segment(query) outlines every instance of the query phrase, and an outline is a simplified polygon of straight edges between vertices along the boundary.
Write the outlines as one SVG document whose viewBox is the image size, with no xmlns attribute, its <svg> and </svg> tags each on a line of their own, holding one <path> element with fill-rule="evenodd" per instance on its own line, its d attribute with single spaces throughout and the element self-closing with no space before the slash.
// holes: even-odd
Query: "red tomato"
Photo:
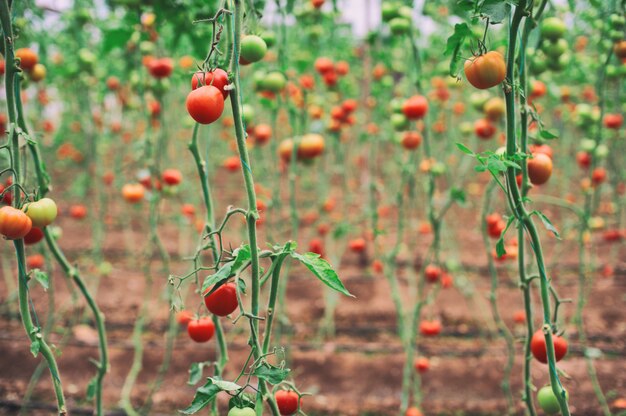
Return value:
<svg viewBox="0 0 626 416">
<path fill-rule="evenodd" d="M 603 237 L 604 241 L 609 242 L 613 242 L 620 241 L 622 238 L 622 234 L 620 230 L 614 229 L 610 230 L 605 230 L 603 234 Z"/>
<path fill-rule="evenodd" d="M 377 259 L 372 262 L 372 268 L 375 273 L 382 273 L 384 269 L 384 267 L 383 262 Z"/>
<path fill-rule="evenodd" d="M 311 0 L 311 4 L 314 8 L 319 9 L 322 7 L 325 1 L 326 0 Z"/>
<path fill-rule="evenodd" d="M 271 139 L 272 135 L 272 130 L 270 126 L 266 124 L 260 124 L 254 127 L 254 134 L 255 142 L 261 145 L 267 143 Z"/>
<path fill-rule="evenodd" d="M 366 243 L 365 239 L 361 238 L 357 238 L 350 241 L 349 240 L 348 246 L 350 250 L 354 252 L 361 253 L 365 251 L 366 249 Z"/>
<path fill-rule="evenodd" d="M 26 236 L 30 231 L 32 227 L 32 220 L 22 211 L 10 206 L 5 206 L 0 209 L 0 234 L 4 235 L 8 239 L 20 239 Z"/>
<path fill-rule="evenodd" d="M 176 319 L 179 325 L 183 326 L 187 326 L 189 322 L 193 320 L 194 316 L 193 313 L 187 310 L 182 310 L 176 313 Z"/>
<path fill-rule="evenodd" d="M 301 406 L 301 400 L 296 392 L 292 391 L 280 390 L 275 393 L 275 399 L 281 415 L 286 416 L 294 415 L 298 411 L 299 403 Z"/>
<path fill-rule="evenodd" d="M 586 169 L 590 167 L 592 160 L 590 153 L 583 151 L 579 151 L 576 156 L 577 163 L 578 163 L 580 167 Z"/>
<path fill-rule="evenodd" d="M 71 206 L 69 212 L 70 212 L 70 216 L 75 219 L 81 219 L 85 218 L 87 214 L 87 207 L 81 204 L 76 204 Z"/>
<path fill-rule="evenodd" d="M 226 283 L 209 295 L 204 297 L 204 301 L 207 308 L 210 312 L 218 316 L 226 316 L 234 312 L 238 307 L 237 290 L 234 283 Z"/>
<path fill-rule="evenodd" d="M 475 57 L 465 62 L 464 66 L 464 70 L 467 80 L 475 87 L 479 89 L 486 89 L 500 84 L 506 78 L 506 64 L 502 55 L 496 51 L 491 51 L 483 55 Z"/>
<path fill-rule="evenodd" d="M 27 245 L 32 245 L 37 243 L 43 239 L 44 235 L 43 231 L 39 227 L 35 227 L 33 226 L 29 232 L 24 236 L 24 243 Z"/>
<path fill-rule="evenodd" d="M 143 200 L 145 193 L 145 187 L 141 184 L 125 184 L 122 188 L 122 195 L 125 200 L 130 203 L 137 203 Z"/>
<path fill-rule="evenodd" d="M 475 133 L 477 137 L 484 140 L 489 139 L 493 137 L 497 130 L 496 126 L 492 122 L 487 119 L 480 119 L 475 122 L 474 127 Z"/>
<path fill-rule="evenodd" d="M 195 214 L 195 208 L 193 204 L 186 203 L 181 206 L 181 211 L 185 216 L 189 217 L 193 217 Z"/>
<path fill-rule="evenodd" d="M 348 74 L 350 69 L 349 63 L 345 61 L 338 61 L 335 66 L 336 71 L 340 76 L 344 76 Z"/>
<path fill-rule="evenodd" d="M 623 122 L 623 116 L 620 114 L 606 114 L 604 117 L 604 124 L 607 128 L 614 129 L 618 129 L 622 126 Z"/>
<path fill-rule="evenodd" d="M 324 244 L 322 240 L 318 238 L 315 238 L 309 241 L 309 250 L 307 251 L 320 255 L 320 257 L 324 257 Z"/>
<path fill-rule="evenodd" d="M 173 70 L 173 63 L 172 59 L 168 58 L 155 58 L 150 61 L 148 65 L 148 70 L 152 76 L 158 79 L 163 78 L 169 77 Z"/>
<path fill-rule="evenodd" d="M 209 341 L 213 337 L 215 330 L 215 326 L 210 317 L 201 317 L 203 318 L 196 319 L 189 321 L 187 325 L 187 329 L 188 333 L 192 340 L 196 342 L 201 343 Z"/>
<path fill-rule="evenodd" d="M 38 56 L 32 49 L 28 48 L 20 48 L 15 51 L 15 57 L 20 59 L 20 66 L 23 70 L 28 72 L 31 71 L 38 62 Z"/>
<path fill-rule="evenodd" d="M 430 264 L 425 267 L 424 273 L 426 280 L 431 283 L 437 282 L 441 276 L 442 272 L 441 268 L 435 265 L 431 264 Z"/>
<path fill-rule="evenodd" d="M 167 169 L 162 172 L 162 181 L 169 185 L 177 185 L 181 183 L 182 181 L 182 173 L 177 169 L 169 168 L 171 169 Z"/>
<path fill-rule="evenodd" d="M 542 153 L 553 159 L 553 150 L 549 145 L 545 144 L 540 144 L 542 145 L 530 145 L 529 148 L 531 154 Z"/>
<path fill-rule="evenodd" d="M 592 182 L 595 186 L 602 183 L 606 180 L 607 174 L 606 170 L 602 167 L 598 167 L 593 170 L 592 175 Z"/>
<path fill-rule="evenodd" d="M 420 145 L 422 141 L 422 137 L 420 133 L 416 131 L 408 131 L 403 134 L 401 143 L 404 148 L 408 150 L 412 150 L 417 149 Z"/>
<path fill-rule="evenodd" d="M 114 91 L 118 90 L 120 86 L 120 79 L 114 76 L 111 76 L 107 78 L 106 83 L 108 89 L 112 91 Z"/>
<path fill-rule="evenodd" d="M 422 118 L 427 113 L 428 109 L 428 102 L 425 97 L 420 95 L 416 95 L 409 98 L 403 103 L 402 110 L 405 116 L 410 120 L 416 120 Z"/>
<path fill-rule="evenodd" d="M 548 362 L 546 344 L 545 338 L 543 330 L 537 330 L 531 338 L 531 351 L 534 357 L 540 362 L 545 364 Z M 558 363 L 566 354 L 568 349 L 568 344 L 566 340 L 561 337 L 554 335 L 552 335 L 555 353 L 555 358 Z"/>
<path fill-rule="evenodd" d="M 430 363 L 427 357 L 421 357 L 417 358 L 416 358 L 414 362 L 414 369 L 420 373 L 424 373 L 428 371 L 430 367 Z"/>
<path fill-rule="evenodd" d="M 323 74 L 323 80 L 324 82 L 328 87 L 332 87 L 336 85 L 338 81 L 338 76 L 336 72 L 332 71 Z"/>
<path fill-rule="evenodd" d="M 537 98 L 541 97 L 545 95 L 547 91 L 547 87 L 546 86 L 543 82 L 537 80 L 532 83 L 530 96 L 533 98 Z"/>
<path fill-rule="evenodd" d="M 298 146 L 297 153 L 298 158 L 304 160 L 308 159 L 312 159 L 322 154 L 325 148 L 325 142 L 324 137 L 318 134 L 307 134 L 302 136 L 300 142 Z"/>
<path fill-rule="evenodd" d="M 450 274 L 444 273 L 443 274 L 441 278 L 441 285 L 443 289 L 449 288 L 453 286 L 453 278 Z"/>
<path fill-rule="evenodd" d="M 405 414 L 405 416 L 423 416 L 423 414 L 418 408 L 414 407 L 409 407 L 411 408 L 408 408 Z"/>
<path fill-rule="evenodd" d="M 219 89 L 223 95 L 224 101 L 228 96 L 230 92 L 224 88 L 229 84 L 228 76 L 227 72 L 217 67 L 213 72 L 206 72 L 198 71 L 194 73 L 191 80 L 191 84 L 192 90 L 196 90 L 200 84 L 200 86 L 207 85 L 211 85 Z"/>
<path fill-rule="evenodd" d="M 553 164 L 551 159 L 546 155 L 542 153 L 538 153 L 533 155 L 533 157 L 527 161 L 528 175 L 531 183 L 535 185 L 540 185 L 546 183 L 549 179 L 552 173 Z"/>
<path fill-rule="evenodd" d="M 39 254 L 33 254 L 35 255 L 31 255 L 26 258 L 26 264 L 27 268 L 32 269 L 40 269 L 44 267 L 45 263 L 45 259 L 43 255 Z"/>
<path fill-rule="evenodd" d="M 435 336 L 439 334 L 440 334 L 442 327 L 441 323 L 439 321 L 435 320 L 433 321 L 422 321 L 420 324 L 420 333 L 425 336 Z"/>
<path fill-rule="evenodd" d="M 238 171 L 241 167 L 241 162 L 239 157 L 237 156 L 230 156 L 224 160 L 223 165 L 226 169 L 232 172 L 234 172 Z"/>
<path fill-rule="evenodd" d="M 210 124 L 217 120 L 221 115 L 224 109 L 224 98 L 220 90 L 213 86 L 203 86 L 189 92 L 186 101 L 186 108 L 191 117 L 197 122 L 201 124 Z"/>
<path fill-rule="evenodd" d="M 320 57 L 318 58 L 317 58 L 314 64 L 315 70 L 321 75 L 334 71 L 334 65 L 332 60 L 326 57 Z"/>
<path fill-rule="evenodd" d="M 358 105 L 357 101 L 354 99 L 345 99 L 342 104 L 342 108 L 345 113 L 351 113 L 355 111 Z"/>
<path fill-rule="evenodd" d="M 524 310 L 519 310 L 514 312 L 513 317 L 514 322 L 518 324 L 524 324 L 526 321 L 526 315 Z"/>
</svg>

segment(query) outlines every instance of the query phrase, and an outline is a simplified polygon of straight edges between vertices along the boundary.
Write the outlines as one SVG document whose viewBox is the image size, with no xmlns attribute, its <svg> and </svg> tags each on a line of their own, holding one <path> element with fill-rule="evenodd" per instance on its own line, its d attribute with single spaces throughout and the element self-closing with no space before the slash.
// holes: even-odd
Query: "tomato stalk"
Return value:
<svg viewBox="0 0 626 416">
<path fill-rule="evenodd" d="M 241 162 L 244 181 L 248 203 L 246 217 L 249 245 L 251 253 L 251 315 L 255 317 L 259 316 L 260 277 L 259 272 L 259 254 L 257 242 L 256 223 L 258 216 L 256 195 L 250 160 L 246 144 L 246 138 L 241 111 L 242 97 L 239 69 L 239 62 L 243 15 L 243 6 L 241 0 L 234 0 L 234 12 L 231 18 L 234 22 L 233 45 L 233 52 L 230 63 L 230 70 L 232 77 L 233 90 L 231 94 L 231 104 L 234 120 L 237 146 Z M 264 381 L 259 381 L 255 408 L 258 416 L 262 416 L 263 408 L 263 400 L 266 395 L 274 416 L 279 414 L 278 409 L 273 396 L 267 394 L 267 387 Z M 251 342 L 255 360 L 261 356 L 262 350 L 259 344 L 259 332 L 257 319 L 250 317 Z"/>
<path fill-rule="evenodd" d="M 511 209 L 520 226 L 530 238 L 530 242 L 535 256 L 540 278 L 540 292 L 542 301 L 544 320 L 544 332 L 546 343 L 551 387 L 558 401 L 563 416 L 569 416 L 570 414 L 564 389 L 561 385 L 556 367 L 556 362 L 550 322 L 550 301 L 549 282 L 547 277 L 541 244 L 536 227 L 531 216 L 526 209 L 523 197 L 516 184 L 516 173 L 514 167 L 509 166 L 506 173 Z M 521 0 L 516 8 L 510 23 L 509 32 L 506 79 L 504 87 L 506 107 L 506 157 L 512 160 L 517 151 L 515 115 L 515 94 L 514 85 L 515 53 L 518 31 L 522 18 L 528 14 L 526 0 Z M 518 245 L 523 245 L 523 239 Z M 527 278 L 524 283 L 528 285 Z"/>
</svg>

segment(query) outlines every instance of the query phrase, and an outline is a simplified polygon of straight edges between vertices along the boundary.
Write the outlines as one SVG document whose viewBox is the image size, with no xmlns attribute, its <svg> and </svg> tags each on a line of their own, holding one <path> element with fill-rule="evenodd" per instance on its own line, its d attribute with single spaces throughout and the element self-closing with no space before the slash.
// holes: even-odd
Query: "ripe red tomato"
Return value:
<svg viewBox="0 0 626 416">
<path fill-rule="evenodd" d="M 319 9 L 322 7 L 325 1 L 326 0 L 311 0 L 311 4 L 314 8 Z"/>
<path fill-rule="evenodd" d="M 349 73 L 350 67 L 349 63 L 345 61 L 338 61 L 335 66 L 335 69 L 338 75 L 343 76 L 347 75 Z"/>
<path fill-rule="evenodd" d="M 514 312 L 513 317 L 514 322 L 518 324 L 522 324 L 526 322 L 526 315 L 524 310 L 519 310 Z"/>
<path fill-rule="evenodd" d="M 422 141 L 422 137 L 420 133 L 416 131 L 408 131 L 403 134 L 401 143 L 404 148 L 408 150 L 412 150 L 417 149 L 420 145 Z"/>
<path fill-rule="evenodd" d="M 6 206 L 1 208 L 0 209 L 0 234 L 4 235 L 8 239 L 21 239 L 29 233 L 32 227 L 32 220 L 22 211 L 10 206 Z"/>
<path fill-rule="evenodd" d="M 409 98 L 403 103 L 402 110 L 406 118 L 410 120 L 416 120 L 424 117 L 428 110 L 428 102 L 425 97 L 420 95 L 416 95 Z"/>
<path fill-rule="evenodd" d="M 199 343 L 207 342 L 213 337 L 215 330 L 215 326 L 210 317 L 204 317 L 189 321 L 187 325 L 187 329 L 188 333 L 192 340 Z"/>
<path fill-rule="evenodd" d="M 441 276 L 442 272 L 441 268 L 433 264 L 430 264 L 425 267 L 424 273 L 426 280 L 431 283 L 437 282 Z"/>
<path fill-rule="evenodd" d="M 531 351 L 533 356 L 540 362 L 545 364 L 548 362 L 545 338 L 543 330 L 537 330 L 531 338 Z M 555 358 L 558 363 L 566 354 L 568 349 L 568 344 L 566 340 L 559 336 L 553 335 L 552 337 L 555 353 Z"/>
<path fill-rule="evenodd" d="M 405 414 L 405 416 L 423 416 L 423 414 L 418 408 L 414 407 L 409 407 L 411 408 L 408 408 Z"/>
<path fill-rule="evenodd" d="M 118 78 L 114 76 L 111 76 L 107 78 L 106 83 L 108 89 L 112 91 L 114 91 L 118 90 L 121 84 L 119 78 Z"/>
<path fill-rule="evenodd" d="M 44 267 L 45 263 L 45 259 L 43 255 L 39 254 L 33 254 L 35 255 L 31 255 L 26 258 L 26 264 L 27 268 L 32 269 L 40 269 Z"/>
<path fill-rule="evenodd" d="M 130 203 L 137 203 L 143 200 L 145 192 L 145 187 L 141 184 L 125 184 L 122 188 L 122 195 L 125 200 Z"/>
<path fill-rule="evenodd" d="M 583 151 L 579 151 L 576 156 L 577 163 L 578 163 L 580 167 L 586 169 L 590 167 L 592 160 L 590 153 Z"/>
<path fill-rule="evenodd" d="M 424 357 L 418 357 L 420 358 L 416 358 L 414 362 L 414 369 L 420 373 L 424 373 L 428 371 L 430 367 L 430 363 L 428 358 Z"/>
<path fill-rule="evenodd" d="M 546 155 L 542 153 L 535 153 L 532 158 L 527 161 L 528 175 L 531 183 L 535 185 L 540 185 L 546 183 L 549 179 L 552 173 L 553 164 L 551 159 Z"/>
<path fill-rule="evenodd" d="M 550 145 L 544 144 L 540 144 L 542 145 L 530 145 L 529 148 L 531 154 L 542 153 L 553 159 L 553 150 Z"/>
<path fill-rule="evenodd" d="M 452 287 L 453 285 L 453 277 L 449 274 L 444 272 L 441 278 L 441 284 L 442 288 L 446 289 Z"/>
<path fill-rule="evenodd" d="M 152 76 L 158 79 L 163 78 L 169 77 L 173 70 L 173 63 L 172 59 L 164 57 L 165 58 L 156 58 L 150 61 L 148 65 L 148 70 Z"/>
<path fill-rule="evenodd" d="M 592 172 L 592 182 L 594 185 L 598 185 L 602 183 L 606 180 L 607 174 L 606 170 L 602 167 L 596 167 Z"/>
<path fill-rule="evenodd" d="M 24 243 L 27 245 L 32 245 L 37 243 L 43 239 L 44 235 L 43 231 L 39 228 L 33 226 L 29 232 L 24 237 Z"/>
<path fill-rule="evenodd" d="M 377 259 L 372 262 L 372 270 L 376 273 L 382 273 L 384 269 L 384 267 L 383 262 Z"/>
<path fill-rule="evenodd" d="M 606 114 L 604 117 L 604 124 L 607 128 L 614 129 L 618 129 L 622 126 L 623 122 L 623 117 L 621 114 L 615 113 L 617 114 Z"/>
<path fill-rule="evenodd" d="M 298 146 L 297 153 L 298 158 L 304 160 L 308 159 L 312 159 L 322 154 L 325 148 L 325 142 L 324 137 L 318 134 L 307 134 L 302 137 Z"/>
<path fill-rule="evenodd" d="M 435 336 L 441 333 L 442 326 L 440 322 L 440 321 L 435 320 L 433 321 L 422 321 L 420 324 L 420 333 L 425 336 Z"/>
<path fill-rule="evenodd" d="M 181 211 L 185 216 L 190 217 L 194 217 L 195 215 L 195 208 L 193 204 L 186 203 L 181 206 Z"/>
<path fill-rule="evenodd" d="M 506 78 L 506 64 L 502 55 L 496 51 L 491 51 L 483 55 L 475 57 L 465 62 L 464 66 L 464 70 L 467 80 L 475 87 L 479 89 L 486 89 L 500 84 Z"/>
<path fill-rule="evenodd" d="M 341 106 L 344 112 L 349 114 L 355 111 L 358 105 L 358 102 L 354 99 L 347 99 L 345 100 L 344 100 Z"/>
<path fill-rule="evenodd" d="M 334 65 L 332 60 L 326 57 L 320 57 L 315 60 L 314 66 L 315 70 L 321 75 L 334 71 Z"/>
<path fill-rule="evenodd" d="M 266 124 L 260 124 L 254 127 L 254 134 L 255 142 L 261 145 L 267 143 L 271 139 L 272 135 L 272 130 L 270 126 Z"/>
<path fill-rule="evenodd" d="M 322 240 L 318 238 L 313 238 L 309 243 L 309 252 L 317 254 L 321 257 L 324 257 L 325 252 L 324 248 L 324 244 Z"/>
<path fill-rule="evenodd" d="M 187 326 L 189 322 L 193 320 L 194 316 L 193 313 L 187 310 L 182 310 L 176 313 L 176 319 L 179 325 L 183 326 Z"/>
<path fill-rule="evenodd" d="M 530 96 L 534 98 L 538 98 L 543 96 L 547 93 L 547 89 L 546 84 L 542 82 L 537 80 L 532 83 Z"/>
<path fill-rule="evenodd" d="M 81 204 L 75 204 L 70 207 L 70 216 L 75 219 L 81 219 L 85 218 L 87 214 L 87 207 Z"/>
<path fill-rule="evenodd" d="M 275 393 L 275 399 L 281 415 L 286 416 L 294 415 L 298 411 L 299 403 L 301 406 L 301 400 L 296 392 L 292 391 L 280 390 Z"/>
<path fill-rule="evenodd" d="M 177 185 L 181 183 L 182 181 L 182 174 L 178 169 L 170 168 L 171 169 L 167 169 L 162 172 L 162 181 L 169 185 Z"/>
<path fill-rule="evenodd" d="M 338 80 L 338 76 L 337 73 L 333 71 L 330 71 L 323 74 L 323 80 L 327 87 L 333 87 L 337 84 Z"/>
<path fill-rule="evenodd" d="M 28 72 L 31 71 L 38 62 L 38 56 L 32 49 L 28 48 L 20 48 L 15 51 L 15 57 L 20 59 L 20 66 L 23 70 Z"/>
<path fill-rule="evenodd" d="M 497 130 L 496 126 L 488 119 L 479 119 L 474 123 L 474 128 L 476 136 L 484 140 L 489 139 L 493 137 Z"/>
<path fill-rule="evenodd" d="M 189 93 L 186 100 L 186 104 L 187 110 L 191 117 L 197 122 L 201 124 L 209 124 L 214 122 L 221 116 L 224 109 L 224 98 L 220 90 L 214 86 L 206 86 L 206 85 L 193 90 Z"/>
<path fill-rule="evenodd" d="M 217 67 L 213 72 L 206 72 L 198 71 L 194 73 L 191 80 L 191 86 L 193 91 L 199 87 L 197 86 L 211 85 L 219 89 L 222 93 L 224 100 L 229 96 L 229 91 L 224 88 L 229 84 L 228 76 L 227 72 Z"/>
<path fill-rule="evenodd" d="M 226 283 L 209 295 L 204 297 L 204 301 L 207 308 L 210 312 L 218 316 L 226 316 L 234 312 L 238 307 L 237 290 L 234 283 Z M 209 293 L 208 289 L 206 293 Z"/>
<path fill-rule="evenodd" d="M 223 165 L 226 169 L 232 172 L 236 172 L 240 170 L 241 166 L 241 162 L 240 157 L 236 156 L 230 156 L 224 160 Z"/>
<path fill-rule="evenodd" d="M 350 250 L 357 253 L 361 253 L 365 251 L 366 249 L 366 243 L 365 239 L 361 238 L 356 238 L 350 241 L 349 240 L 348 246 Z"/>
<path fill-rule="evenodd" d="M 619 241 L 621 240 L 623 236 L 621 231 L 616 229 L 612 229 L 608 230 L 603 231 L 603 237 L 604 241 L 609 242 L 614 242 Z"/>
</svg>

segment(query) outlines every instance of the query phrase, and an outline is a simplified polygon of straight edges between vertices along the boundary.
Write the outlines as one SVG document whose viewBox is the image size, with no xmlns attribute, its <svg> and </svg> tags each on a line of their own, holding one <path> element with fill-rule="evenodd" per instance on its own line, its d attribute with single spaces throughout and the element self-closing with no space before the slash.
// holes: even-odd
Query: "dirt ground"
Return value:
<svg viewBox="0 0 626 416">
<path fill-rule="evenodd" d="M 397 415 L 404 357 L 399 338 L 395 335 L 396 315 L 389 294 L 389 283 L 380 275 L 374 275 L 354 253 L 343 255 L 339 275 L 356 299 L 340 298 L 335 314 L 336 336 L 330 340 L 319 339 L 318 332 L 324 313 L 324 288 L 304 268 L 292 266 L 288 289 L 287 315 L 289 320 L 283 340 L 289 365 L 300 389 L 314 394 L 304 400 L 304 410 L 310 415 Z M 497 336 L 488 306 L 489 280 L 485 267 L 485 255 L 479 235 L 471 230 L 458 231 L 457 251 L 453 253 L 463 267 L 455 276 L 455 286 L 441 291 L 434 303 L 425 309 L 424 314 L 442 319 L 443 331 L 441 336 L 419 340 L 420 354 L 430 358 L 431 368 L 423 377 L 423 408 L 426 415 L 503 415 L 507 406 L 500 387 L 506 355 L 504 344 Z M 111 362 L 110 371 L 105 380 L 104 400 L 111 414 L 124 414 L 117 409 L 121 389 L 134 352 L 130 339 L 136 314 L 142 298 L 145 282 L 136 257 L 125 254 L 129 236 L 116 224 L 107 229 L 104 257 L 113 265 L 112 272 L 99 282 L 97 301 L 106 316 Z M 615 270 L 614 277 L 604 278 L 595 271 L 584 316 L 590 346 L 600 349 L 603 354 L 595 363 L 599 380 L 611 403 L 626 396 L 626 266 L 623 246 L 616 250 L 597 242 L 598 266 L 611 261 Z M 9 304 L 5 275 L 0 283 L 1 316 L 0 325 L 0 415 L 17 415 L 28 380 L 41 358 L 33 358 L 29 351 L 29 343 L 15 311 L 15 302 Z M 89 404 L 84 402 L 85 387 L 95 370 L 89 358 L 97 358 L 97 339 L 88 319 L 73 328 L 68 328 L 71 318 L 80 310 L 67 310 L 49 338 L 53 344 L 61 344 L 63 330 L 72 329 L 72 334 L 58 359 L 71 414 L 89 414 Z M 215 357 L 215 343 L 195 344 L 182 331 L 177 338 L 172 364 L 163 387 L 156 395 L 152 415 L 172 415 L 189 403 L 195 389 L 186 383 L 191 362 L 210 360 Z M 601 415 L 587 372 L 582 348 L 571 320 L 575 309 L 573 304 L 563 304 L 562 316 L 571 351 L 560 364 L 574 415 Z M 156 284 L 145 341 L 143 368 L 133 394 L 134 404 L 140 404 L 162 360 L 167 311 L 162 297 L 165 280 L 156 264 L 153 269 Z M 513 312 L 522 308 L 522 299 L 513 265 L 500 266 L 498 301 L 503 318 L 516 336 L 516 356 L 511 383 L 516 397 L 520 398 L 523 328 L 513 322 Z M 570 243 L 560 247 L 550 241 L 546 246 L 547 257 L 558 259 L 549 263 L 561 297 L 575 299 L 578 293 L 575 246 Z M 84 243 L 90 233 L 87 224 L 64 218 L 59 223 L 65 229 L 61 243 L 71 261 L 88 264 Z M 242 323 L 235 327 L 225 319 L 230 357 L 226 377 L 236 375 L 248 352 Z M 28 415 L 54 414 L 51 383 L 45 372 L 37 386 Z M 172 272 L 182 274 L 191 267 L 179 257 L 181 237 L 177 229 L 163 228 L 162 233 L 173 258 Z M 64 277 L 57 267 L 52 278 L 57 289 L 56 308 L 66 308 L 70 303 Z M 31 293 L 41 319 L 47 314 L 47 296 L 41 287 L 33 286 Z M 546 366 L 534 362 L 533 383 L 540 387 L 548 381 Z M 404 268 L 419 262 L 424 253 L 404 253 Z M 144 234 L 137 228 L 130 237 L 141 249 Z M 14 262 L 7 247 L 2 250 L 2 262 Z M 191 295 L 186 306 L 193 309 L 199 300 Z M 93 266 L 82 270 L 86 276 L 94 276 Z M 405 273 L 401 269 L 401 283 L 406 286 Z M 188 242 L 187 255 L 194 248 Z M 517 414 L 524 414 L 520 402 Z"/>
</svg>

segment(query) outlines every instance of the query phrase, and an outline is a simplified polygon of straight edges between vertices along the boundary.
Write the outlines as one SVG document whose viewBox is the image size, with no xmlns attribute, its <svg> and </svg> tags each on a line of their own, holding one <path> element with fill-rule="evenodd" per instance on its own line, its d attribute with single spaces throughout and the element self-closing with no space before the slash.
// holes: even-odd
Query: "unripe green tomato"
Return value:
<svg viewBox="0 0 626 416">
<path fill-rule="evenodd" d="M 591 27 L 596 31 L 600 32 L 602 31 L 604 26 L 604 22 L 600 19 L 595 19 L 591 21 Z"/>
<path fill-rule="evenodd" d="M 276 44 L 276 39 L 277 41 L 276 34 L 272 31 L 264 31 L 261 35 L 261 37 L 265 42 L 268 48 L 270 48 L 274 45 Z"/>
<path fill-rule="evenodd" d="M 557 397 L 553 392 L 551 386 L 544 386 L 538 391 L 537 396 L 537 400 L 542 410 L 546 413 L 551 415 L 559 413 L 560 409 Z M 567 390 L 565 391 L 566 399 L 568 396 Z"/>
<path fill-rule="evenodd" d="M 176 185 L 163 185 L 161 192 L 163 196 L 163 197 L 167 198 L 172 197 L 177 195 L 179 191 L 179 187 Z"/>
<path fill-rule="evenodd" d="M 599 144 L 596 149 L 594 155 L 599 159 L 603 159 L 607 157 L 609 151 L 607 146 L 603 144 Z"/>
<path fill-rule="evenodd" d="M 23 31 L 26 27 L 28 23 L 28 21 L 27 19 L 23 17 L 19 17 L 14 20 L 14 28 L 18 29 L 19 31 Z"/>
<path fill-rule="evenodd" d="M 39 200 L 25 205 L 25 210 L 26 214 L 32 221 L 32 225 L 36 227 L 42 228 L 52 223 L 57 216 L 58 212 L 56 203 L 51 198 L 43 198 Z"/>
<path fill-rule="evenodd" d="M 399 7 L 398 3 L 390 1 L 386 1 L 384 2 L 383 2 L 381 7 L 382 19 L 383 21 L 387 22 L 396 17 L 399 15 Z"/>
<path fill-rule="evenodd" d="M 616 42 L 620 41 L 624 39 L 624 34 L 623 30 L 619 29 L 617 30 L 611 30 L 609 34 L 609 39 L 610 37 L 611 41 Z"/>
<path fill-rule="evenodd" d="M 314 25 L 310 27 L 309 36 L 314 40 L 318 40 L 323 36 L 324 32 L 324 28 L 320 25 Z"/>
<path fill-rule="evenodd" d="M 50 235 L 55 241 L 60 239 L 62 237 L 63 233 L 61 228 L 57 226 L 49 226 L 48 229 L 48 231 Z"/>
<path fill-rule="evenodd" d="M 393 128 L 396 131 L 400 131 L 405 130 L 408 126 L 408 121 L 404 115 L 400 113 L 393 113 L 390 120 Z"/>
<path fill-rule="evenodd" d="M 249 104 L 243 104 L 241 114 L 242 112 L 242 118 L 244 122 L 244 123 L 248 124 L 252 122 L 254 120 L 255 116 L 255 111 L 253 107 Z"/>
<path fill-rule="evenodd" d="M 540 74 L 547 70 L 547 60 L 544 54 L 540 51 L 537 51 L 532 57 L 530 61 L 530 67 L 531 71 L 535 74 Z"/>
<path fill-rule="evenodd" d="M 621 64 L 623 65 L 619 65 L 617 68 L 618 75 L 621 77 L 626 77 L 626 64 Z"/>
<path fill-rule="evenodd" d="M 402 111 L 404 100 L 400 98 L 393 98 L 389 103 L 389 107 L 391 112 L 394 113 L 402 113 Z"/>
<path fill-rule="evenodd" d="M 393 35 L 401 35 L 409 33 L 410 29 L 410 20 L 403 17 L 397 17 L 392 19 L 389 23 L 390 29 Z"/>
<path fill-rule="evenodd" d="M 470 95 L 470 103 L 475 110 L 478 111 L 482 112 L 483 109 L 485 104 L 490 97 L 489 93 L 483 91 L 481 92 L 475 92 Z"/>
<path fill-rule="evenodd" d="M 562 37 L 565 33 L 567 28 L 564 22 L 560 19 L 556 17 L 550 17 L 545 19 L 541 22 L 540 31 L 541 35 L 547 39 L 556 40 Z"/>
<path fill-rule="evenodd" d="M 401 6 L 398 11 L 399 18 L 400 17 L 402 17 L 407 19 L 410 21 L 412 20 L 413 14 L 413 10 L 411 7 L 405 6 Z"/>
<path fill-rule="evenodd" d="M 75 14 L 75 18 L 78 24 L 82 26 L 83 25 L 91 21 L 91 14 L 89 10 L 85 8 L 81 8 L 77 10 Z"/>
<path fill-rule="evenodd" d="M 95 54 L 89 50 L 85 48 L 83 48 L 78 51 L 78 55 L 79 61 L 82 64 L 86 66 L 90 66 L 94 64 L 97 60 L 97 58 Z"/>
<path fill-rule="evenodd" d="M 256 416 L 256 413 L 254 409 L 248 407 L 242 408 L 232 407 L 229 411 L 227 416 Z"/>
<path fill-rule="evenodd" d="M 431 167 L 431 171 L 435 176 L 439 176 L 445 173 L 446 171 L 446 165 L 442 162 L 437 162 Z"/>
<path fill-rule="evenodd" d="M 241 48 L 240 55 L 243 60 L 249 63 L 259 62 L 265 55 L 267 51 L 267 46 L 265 42 L 261 37 L 254 35 L 246 35 L 241 41 Z"/>
<path fill-rule="evenodd" d="M 612 79 L 616 78 L 620 75 L 618 71 L 618 69 L 615 65 L 609 64 L 611 65 L 607 65 L 606 70 L 606 74 L 607 78 L 611 78 Z"/>
<path fill-rule="evenodd" d="M 612 41 L 608 39 L 604 39 L 601 43 L 601 48 L 598 49 L 603 49 L 607 50 L 613 48 L 613 41 Z"/>
<path fill-rule="evenodd" d="M 542 49 L 547 56 L 555 59 L 559 57 L 569 49 L 569 44 L 565 39 L 561 38 L 555 41 L 548 41 L 543 43 Z"/>
<path fill-rule="evenodd" d="M 154 81 L 156 81 L 153 86 L 153 90 L 157 93 L 163 93 L 167 92 L 170 88 L 171 84 L 169 80 L 170 79 L 164 78 L 160 79 Z"/>
<path fill-rule="evenodd" d="M 141 41 L 139 45 L 139 49 L 142 54 L 146 55 L 154 53 L 155 49 L 155 45 L 153 42 L 149 41 Z"/>
<path fill-rule="evenodd" d="M 382 86 L 388 88 L 392 88 L 394 83 L 393 77 L 391 75 L 387 75 L 383 77 L 380 82 Z"/>
<path fill-rule="evenodd" d="M 252 75 L 252 80 L 253 86 L 255 90 L 264 90 L 265 88 L 264 82 L 267 75 L 267 72 L 263 70 L 256 70 Z"/>
<path fill-rule="evenodd" d="M 586 138 L 581 140 L 580 145 L 581 150 L 585 151 L 586 152 L 592 152 L 595 147 L 595 141 L 591 139 Z"/>
<path fill-rule="evenodd" d="M 459 127 L 460 132 L 465 136 L 467 136 L 471 135 L 474 129 L 472 123 L 468 122 L 462 122 Z"/>
<path fill-rule="evenodd" d="M 264 79 L 262 83 L 264 89 L 273 92 L 279 92 L 284 89 L 287 83 L 287 80 L 283 73 L 275 71 L 267 74 Z"/>
<path fill-rule="evenodd" d="M 624 16 L 616 14 L 612 14 L 609 19 L 609 21 L 613 29 L 623 29 L 626 24 L 626 19 Z"/>
<path fill-rule="evenodd" d="M 99 274 L 103 276 L 108 276 L 112 273 L 113 267 L 111 263 L 106 261 L 104 261 L 99 264 L 98 269 Z"/>
<path fill-rule="evenodd" d="M 548 60 L 548 66 L 552 71 L 559 72 L 563 70 L 569 65 L 571 58 L 569 54 L 563 54 L 557 59 Z"/>
</svg>

